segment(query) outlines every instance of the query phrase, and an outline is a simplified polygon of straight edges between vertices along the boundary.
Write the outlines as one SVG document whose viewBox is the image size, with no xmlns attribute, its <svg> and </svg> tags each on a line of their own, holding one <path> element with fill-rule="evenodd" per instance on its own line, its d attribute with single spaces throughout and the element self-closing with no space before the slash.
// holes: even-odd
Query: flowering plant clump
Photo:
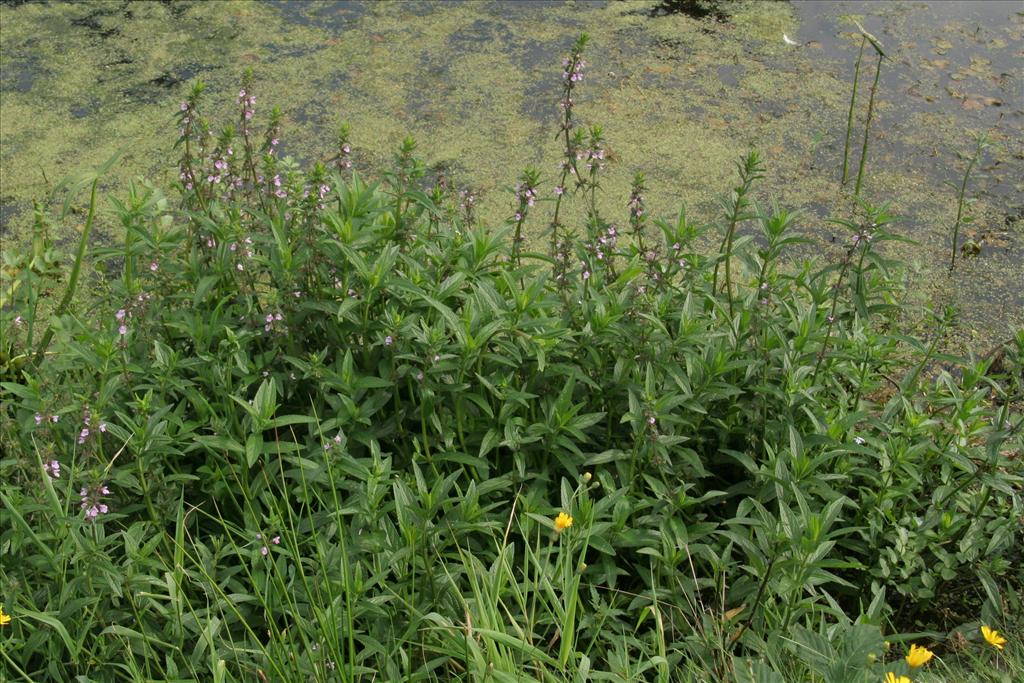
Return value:
<svg viewBox="0 0 1024 683">
<path fill-rule="evenodd" d="M 353 154 L 360 133 L 343 127 L 324 159 L 306 165 L 288 156 L 283 114 L 255 109 L 256 76 L 227 92 L 232 121 L 217 132 L 204 117 L 205 87 L 197 82 L 177 112 L 176 184 L 169 188 L 140 180 L 104 199 L 94 176 L 75 272 L 93 265 L 95 289 L 76 291 L 73 276 L 43 268 L 48 259 L 5 254 L 0 321 L 0 545 L 16 562 L 0 562 L 0 586 L 31 619 L 19 619 L 3 663 L 24 680 L 117 680 L 129 666 L 147 679 L 266 680 L 507 680 L 537 675 L 546 680 L 688 677 L 707 680 L 833 680 L 840 661 L 852 680 L 903 683 L 936 655 L 915 643 L 902 661 L 885 658 L 881 622 L 902 633 L 944 627 L 982 567 L 986 595 L 1015 584 L 1021 495 L 1024 332 L 1002 347 L 999 363 L 956 358 L 942 346 L 954 319 L 943 313 L 929 317 L 924 340 L 907 331 L 901 267 L 882 246 L 898 238 L 890 210 L 863 197 L 834 220 L 858 238 L 804 249 L 794 212 L 763 200 L 759 180 L 767 172 L 757 152 L 745 154 L 718 210 L 701 214 L 654 205 L 653 181 L 635 173 L 629 193 L 606 202 L 608 164 L 618 160 L 601 127 L 577 119 L 587 39 L 581 35 L 562 66 L 558 139 L 545 141 L 560 162 L 554 177 L 502 167 L 503 179 L 458 176 L 459 163 L 429 164 L 412 137 L 401 140 L 388 167 Z M 37 209 L 40 253 L 54 253 L 47 216 L 78 197 L 65 183 Z M 1013 657 L 1005 638 L 987 626 L 980 631 L 1000 667 Z M 478 201 L 478 192 L 505 184 L 510 203 Z M 88 239 L 96 221 L 120 239 Z M 524 246 L 547 236 L 552 251 L 534 254 Z M 66 286 L 65 305 L 39 304 Z M 1002 614 L 992 599 L 985 619 Z"/>
</svg>

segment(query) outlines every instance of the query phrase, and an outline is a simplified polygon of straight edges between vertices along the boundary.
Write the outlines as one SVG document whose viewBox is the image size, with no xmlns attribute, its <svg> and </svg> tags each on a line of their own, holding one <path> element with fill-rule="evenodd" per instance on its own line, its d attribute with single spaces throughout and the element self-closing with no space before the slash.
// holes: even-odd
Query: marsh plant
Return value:
<svg viewBox="0 0 1024 683">
<path fill-rule="evenodd" d="M 855 64 L 845 137 L 841 183 L 845 185 L 848 178 L 848 161 L 853 129 L 854 115 L 861 67 L 865 46 L 870 43 L 877 57 L 874 79 L 870 89 L 867 109 L 865 117 L 863 137 L 853 197 L 859 197 L 861 193 L 862 183 L 864 179 L 870 139 L 870 129 L 873 118 L 875 102 L 883 60 L 886 56 L 881 44 L 876 37 L 866 31 L 859 23 L 855 22 L 862 38 L 860 47 Z"/>
<path fill-rule="evenodd" d="M 964 209 L 969 205 L 970 199 L 966 197 L 966 191 L 972 172 L 984 153 L 991 146 L 987 135 L 981 134 L 975 138 L 974 150 L 970 157 L 960 156 L 962 160 L 966 158 L 967 162 L 962 179 L 958 186 L 954 184 L 950 185 L 957 191 L 957 210 L 954 222 L 951 246 L 950 267 L 951 272 L 955 267 L 956 257 L 959 241 L 959 234 L 961 226 L 973 222 L 974 217 L 964 213 Z"/>
<path fill-rule="evenodd" d="M 975 656 L 974 671 L 1020 673 L 1021 419 L 1023 334 L 1007 347 L 998 373 L 985 361 L 936 356 L 936 339 L 902 335 L 895 326 L 900 266 L 879 253 L 894 220 L 885 207 L 861 203 L 866 222 L 844 223 L 849 245 L 836 263 L 787 261 L 801 214 L 759 200 L 760 156 L 747 154 L 722 220 L 650 216 L 639 174 L 618 218 L 597 213 L 605 131 L 577 125 L 573 108 L 584 66 L 582 37 L 565 58 L 559 137 L 565 155 L 554 180 L 527 170 L 509 198 L 514 217 L 498 227 L 477 224 L 458 179 L 430 177 L 411 137 L 402 142 L 391 167 L 372 175 L 351 167 L 355 131 L 341 130 L 334 158 L 305 167 L 278 153 L 284 119 L 259 115 L 256 78 L 242 81 L 237 120 L 211 136 L 200 83 L 179 108 L 179 184 L 164 189 L 142 180 L 103 199 L 90 177 L 88 222 L 74 268 L 106 266 L 106 277 L 90 295 L 70 287 L 53 309 L 36 305 L 62 274 L 51 266 L 50 203 L 40 204 L 37 257 L 10 257 L 4 282 L 0 516 L 3 673 L 12 680 L 407 681 L 881 681 L 937 665 L 905 640 L 950 658 Z M 125 232 L 122 244 L 90 248 L 88 226 L 112 216 Z M 552 254 L 531 254 L 521 247 L 532 226 L 551 229 Z M 563 226 L 565 202 L 580 202 L 586 225 Z M 710 256 L 699 248 L 709 237 L 723 240 Z"/>
</svg>

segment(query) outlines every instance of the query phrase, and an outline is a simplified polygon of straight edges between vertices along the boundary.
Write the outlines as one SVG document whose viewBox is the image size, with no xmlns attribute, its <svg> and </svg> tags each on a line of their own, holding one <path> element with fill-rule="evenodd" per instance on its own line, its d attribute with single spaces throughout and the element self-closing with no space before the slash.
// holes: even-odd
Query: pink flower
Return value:
<svg viewBox="0 0 1024 683">
<path fill-rule="evenodd" d="M 48 460 L 44 465 L 44 471 L 52 478 L 60 478 L 60 472 L 61 464 L 56 460 Z"/>
<path fill-rule="evenodd" d="M 105 484 L 94 488 L 84 487 L 80 490 L 80 507 L 84 512 L 86 519 L 93 522 L 98 516 L 109 512 L 109 508 L 107 504 L 103 502 L 102 497 L 110 495 L 110 490 Z"/>
</svg>

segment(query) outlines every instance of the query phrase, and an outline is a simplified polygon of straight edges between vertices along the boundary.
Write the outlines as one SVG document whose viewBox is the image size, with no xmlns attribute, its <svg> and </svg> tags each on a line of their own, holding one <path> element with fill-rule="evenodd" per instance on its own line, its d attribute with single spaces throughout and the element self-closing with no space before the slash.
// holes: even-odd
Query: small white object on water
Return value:
<svg viewBox="0 0 1024 683">
<path fill-rule="evenodd" d="M 798 45 L 798 43 L 789 38 L 784 32 L 783 36 L 783 40 L 785 44 L 793 46 Z"/>
</svg>

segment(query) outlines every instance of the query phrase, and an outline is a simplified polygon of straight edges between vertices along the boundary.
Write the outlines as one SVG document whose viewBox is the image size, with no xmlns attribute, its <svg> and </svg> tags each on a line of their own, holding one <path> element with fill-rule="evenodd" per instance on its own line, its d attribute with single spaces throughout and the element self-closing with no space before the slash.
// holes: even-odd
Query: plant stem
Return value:
<svg viewBox="0 0 1024 683">
<path fill-rule="evenodd" d="M 91 188 L 89 209 L 82 233 L 76 257 L 69 280 L 68 286 L 63 297 L 54 314 L 55 318 L 65 314 L 77 288 L 77 284 L 95 217 L 96 194 L 99 178 L 93 180 Z M 47 329 L 37 348 L 34 361 L 37 366 L 41 361 L 54 333 L 52 325 L 48 325 Z"/>
<path fill-rule="evenodd" d="M 860 193 L 868 150 L 869 138 L 869 131 L 873 115 L 874 102 L 880 75 L 880 70 L 884 56 L 879 52 L 875 77 L 870 91 L 868 108 L 864 131 L 864 136 L 861 155 L 855 187 L 854 196 L 858 197 Z"/>
<path fill-rule="evenodd" d="M 821 349 L 818 353 L 817 361 L 812 374 L 812 381 L 815 381 L 819 370 L 828 349 L 829 343 L 831 339 L 831 333 L 836 320 L 835 315 L 837 308 L 839 293 L 841 286 L 852 259 L 853 252 L 857 247 L 855 245 L 849 249 L 838 277 L 837 281 L 834 285 L 832 300 L 829 314 L 827 318 L 828 325 L 824 342 Z"/>
<path fill-rule="evenodd" d="M 858 88 L 859 74 L 864 48 L 867 41 L 867 37 L 862 37 L 862 41 L 855 65 L 855 69 L 852 92 L 848 114 L 848 118 L 844 148 L 841 184 L 845 185 L 848 178 L 848 158 L 852 134 L 853 117 L 856 97 Z"/>
<path fill-rule="evenodd" d="M 734 190 L 732 204 L 726 206 L 728 223 L 727 229 L 720 251 L 720 255 L 724 256 L 725 266 L 725 288 L 728 299 L 730 318 L 733 314 L 733 305 L 731 293 L 731 261 L 734 235 L 737 226 L 741 221 L 750 217 L 745 211 L 749 204 L 748 196 L 754 180 L 761 177 L 760 161 L 756 151 L 751 151 L 739 166 L 740 171 L 741 185 Z M 717 292 L 718 268 L 721 262 L 721 258 L 715 267 L 712 285 L 712 292 Z"/>
<path fill-rule="evenodd" d="M 971 173 L 980 156 L 986 140 L 982 137 L 978 139 L 976 150 L 974 154 L 970 160 L 962 180 L 958 194 L 957 214 L 955 220 L 951 250 L 950 270 L 954 270 L 959 230 L 963 217 L 964 199 L 966 187 Z"/>
</svg>

